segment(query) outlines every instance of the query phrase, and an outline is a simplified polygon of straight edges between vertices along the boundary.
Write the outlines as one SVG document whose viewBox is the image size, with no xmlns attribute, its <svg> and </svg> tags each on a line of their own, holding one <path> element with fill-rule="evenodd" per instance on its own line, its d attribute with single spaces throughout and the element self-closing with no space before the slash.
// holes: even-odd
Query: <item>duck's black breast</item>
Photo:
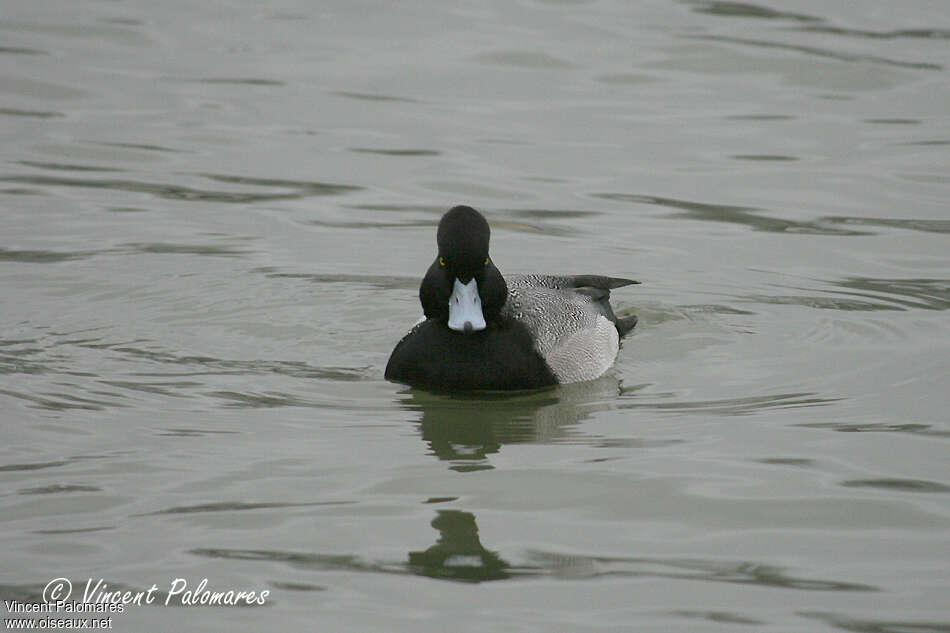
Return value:
<svg viewBox="0 0 950 633">
<path fill-rule="evenodd" d="M 428 319 L 415 327 L 398 343 L 389 360 L 385 373 L 386 379 L 438 391 L 533 389 L 557 384 L 557 380 L 548 365 L 536 350 L 528 330 L 521 324 L 510 319 L 491 324 L 485 330 L 467 334 L 451 330 L 440 320 Z"/>
</svg>

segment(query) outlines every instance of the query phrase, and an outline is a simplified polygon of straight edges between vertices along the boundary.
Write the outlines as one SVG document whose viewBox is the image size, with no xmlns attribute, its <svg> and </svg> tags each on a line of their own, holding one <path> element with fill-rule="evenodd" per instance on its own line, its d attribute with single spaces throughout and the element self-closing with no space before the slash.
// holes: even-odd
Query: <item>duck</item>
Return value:
<svg viewBox="0 0 950 633">
<path fill-rule="evenodd" d="M 621 338 L 633 330 L 639 320 L 633 315 L 617 318 L 609 301 L 611 290 L 640 282 L 631 279 L 598 275 L 565 275 L 528 274 L 503 276 L 489 254 L 490 225 L 482 214 L 470 206 L 461 205 L 448 209 L 439 222 L 436 237 L 438 252 L 420 284 L 419 296 L 424 316 L 395 346 L 384 371 L 386 380 L 437 392 L 529 390 L 597 379 L 615 363 Z"/>
</svg>

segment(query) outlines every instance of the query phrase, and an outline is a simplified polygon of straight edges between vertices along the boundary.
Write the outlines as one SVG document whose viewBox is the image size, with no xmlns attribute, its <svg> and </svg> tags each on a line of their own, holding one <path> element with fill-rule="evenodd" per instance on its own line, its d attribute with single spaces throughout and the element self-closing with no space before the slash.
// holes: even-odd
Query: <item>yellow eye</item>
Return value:
<svg viewBox="0 0 950 633">
<path fill-rule="evenodd" d="M 484 264 L 485 266 L 489 265 L 490 261 L 490 258 L 486 257 Z"/>
<path fill-rule="evenodd" d="M 443 257 L 439 257 L 439 263 L 441 267 L 445 267 L 446 264 L 444 259 Z"/>
</svg>

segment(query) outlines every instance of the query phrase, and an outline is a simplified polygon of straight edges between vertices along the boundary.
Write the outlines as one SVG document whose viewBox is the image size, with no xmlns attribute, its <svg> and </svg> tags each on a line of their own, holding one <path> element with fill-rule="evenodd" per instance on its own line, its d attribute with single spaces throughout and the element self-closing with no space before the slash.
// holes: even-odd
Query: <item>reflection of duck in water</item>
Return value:
<svg viewBox="0 0 950 633">
<path fill-rule="evenodd" d="M 480 542 L 474 514 L 457 510 L 440 510 L 431 525 L 440 532 L 438 542 L 423 552 L 409 552 L 409 569 L 417 574 L 434 578 L 475 582 L 505 579 L 511 577 L 507 570 L 511 566 L 496 554 L 484 548 Z"/>
<path fill-rule="evenodd" d="M 549 443 L 566 440 L 576 442 L 602 441 L 600 437 L 588 437 L 575 428 L 578 424 L 596 412 L 610 408 L 620 389 L 618 378 L 605 376 L 595 381 L 563 386 L 558 389 L 516 394 L 438 395 L 411 389 L 400 396 L 400 405 L 417 415 L 418 428 L 431 456 L 450 463 L 451 470 L 464 471 L 491 469 L 490 458 L 509 444 L 532 443 Z"/>
<path fill-rule="evenodd" d="M 610 290 L 638 282 L 628 279 L 591 275 L 564 276 L 532 275 L 502 276 L 489 257 L 490 226 L 481 214 L 470 207 L 457 205 L 443 216 L 437 231 L 438 254 L 421 283 L 420 298 L 426 319 L 414 327 L 394 348 L 385 372 L 386 379 L 440 391 L 533 389 L 553 385 L 592 380 L 604 374 L 617 356 L 620 338 L 636 326 L 637 316 L 616 317 L 609 302 Z"/>
</svg>

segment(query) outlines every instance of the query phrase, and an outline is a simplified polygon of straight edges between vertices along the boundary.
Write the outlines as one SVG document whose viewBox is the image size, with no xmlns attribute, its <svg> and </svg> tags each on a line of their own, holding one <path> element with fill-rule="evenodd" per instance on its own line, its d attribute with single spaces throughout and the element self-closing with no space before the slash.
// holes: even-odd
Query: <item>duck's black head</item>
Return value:
<svg viewBox="0 0 950 633">
<path fill-rule="evenodd" d="M 438 254 L 422 282 L 420 289 L 420 298 L 426 318 L 440 319 L 451 329 L 465 333 L 481 331 L 497 320 L 507 297 L 507 286 L 501 274 L 491 261 L 489 255 L 490 228 L 484 217 L 476 210 L 467 206 L 456 206 L 448 211 L 440 221 L 437 233 Z"/>
</svg>

